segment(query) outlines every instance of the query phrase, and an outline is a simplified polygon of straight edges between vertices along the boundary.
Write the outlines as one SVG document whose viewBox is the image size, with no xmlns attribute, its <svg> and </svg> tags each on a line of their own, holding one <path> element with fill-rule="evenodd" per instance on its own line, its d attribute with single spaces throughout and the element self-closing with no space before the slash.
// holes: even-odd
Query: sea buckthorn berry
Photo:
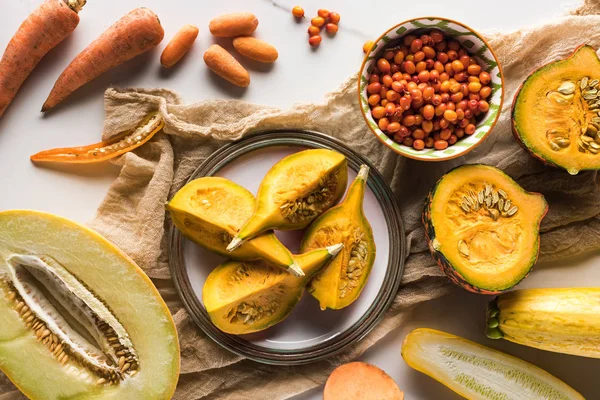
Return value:
<svg viewBox="0 0 600 400">
<path fill-rule="evenodd" d="M 415 114 L 415 125 L 421 125 L 423 121 L 423 116 L 420 114 Z"/>
<path fill-rule="evenodd" d="M 388 100 L 384 98 L 380 101 L 380 105 L 385 107 L 387 105 L 388 101 Z"/>
<path fill-rule="evenodd" d="M 412 137 L 415 139 L 424 139 L 425 137 L 425 132 L 421 129 L 415 129 L 412 133 Z"/>
<path fill-rule="evenodd" d="M 414 54 L 410 53 L 406 55 L 405 58 L 406 61 L 414 61 Z"/>
<path fill-rule="evenodd" d="M 413 144 L 413 148 L 416 150 L 422 150 L 425 148 L 425 144 L 423 140 L 419 139 L 415 140 L 414 140 Z"/>
<path fill-rule="evenodd" d="M 439 121 L 439 126 L 441 129 L 445 129 L 449 127 L 450 126 L 450 122 L 444 118 L 441 118 Z"/>
<path fill-rule="evenodd" d="M 441 92 L 446 93 L 450 91 L 451 84 L 452 83 L 448 80 L 441 82 L 440 88 Z"/>
<path fill-rule="evenodd" d="M 388 102 L 385 107 L 385 110 L 387 115 L 391 115 L 395 113 L 396 109 L 396 105 L 392 102 Z"/>
<path fill-rule="evenodd" d="M 479 74 L 479 76 L 480 82 L 484 85 L 486 85 L 490 83 L 491 81 L 491 77 L 489 73 L 484 71 Z"/>
<path fill-rule="evenodd" d="M 305 14 L 305 13 L 303 8 L 299 6 L 295 6 L 294 8 L 293 6 L 292 12 L 293 16 L 297 18 L 303 18 Z"/>
<path fill-rule="evenodd" d="M 460 45 L 457 41 L 453 40 L 449 40 L 448 43 L 448 48 L 452 50 L 457 51 L 460 49 Z"/>
<path fill-rule="evenodd" d="M 438 60 L 434 62 L 434 66 L 433 68 L 440 74 L 444 72 L 444 64 Z"/>
<path fill-rule="evenodd" d="M 473 115 L 473 114 L 472 110 L 468 109 L 466 110 L 465 111 L 465 118 L 461 123 L 466 120 L 471 118 Z"/>
<path fill-rule="evenodd" d="M 443 64 L 446 64 L 449 60 L 448 56 L 447 54 L 443 52 L 439 52 L 436 57 L 436 60 Z"/>
<path fill-rule="evenodd" d="M 428 45 L 433 43 L 432 39 L 431 38 L 428 34 L 424 34 L 422 35 L 421 35 L 419 39 L 420 39 L 423 45 L 423 46 Z"/>
<path fill-rule="evenodd" d="M 467 75 L 463 72 L 458 72 L 454 74 L 453 78 L 458 82 L 462 82 L 466 81 Z"/>
<path fill-rule="evenodd" d="M 419 51 L 414 54 L 414 61 L 417 62 L 423 61 L 425 58 L 425 53 L 421 51 Z"/>
<path fill-rule="evenodd" d="M 388 61 L 384 58 L 380 58 L 377 62 L 377 66 L 379 70 L 383 73 L 386 73 L 390 72 L 390 65 Z"/>
<path fill-rule="evenodd" d="M 386 99 L 391 102 L 397 101 L 399 98 L 399 93 L 393 90 L 388 90 L 386 93 Z"/>
<path fill-rule="evenodd" d="M 317 13 L 319 17 L 323 17 L 321 18 L 326 19 L 328 18 L 330 14 L 329 10 L 323 9 L 319 9 Z"/>
<path fill-rule="evenodd" d="M 392 63 L 391 66 L 390 73 L 393 74 L 400 71 L 400 66 L 398 64 Z"/>
<path fill-rule="evenodd" d="M 404 117 L 401 124 L 407 127 L 413 126 L 415 123 L 415 117 L 412 115 L 408 115 Z"/>
<path fill-rule="evenodd" d="M 435 44 L 439 43 L 444 40 L 444 35 L 442 31 L 435 29 L 429 33 L 429 35 L 432 39 Z"/>
<path fill-rule="evenodd" d="M 424 82 L 425 83 L 429 81 L 430 79 L 430 75 L 429 71 L 425 70 L 424 70 L 420 72 L 419 71 L 418 77 L 420 82 Z"/>
<path fill-rule="evenodd" d="M 309 44 L 314 47 L 319 46 L 322 40 L 322 37 L 319 35 L 314 35 L 316 36 L 311 36 L 309 39 Z"/>
<path fill-rule="evenodd" d="M 440 116 L 442 116 L 447 109 L 447 107 L 445 103 L 443 103 L 437 106 L 436 105 L 435 111 L 435 115 L 439 117 Z"/>
<path fill-rule="evenodd" d="M 419 39 L 414 39 L 410 44 L 410 48 L 411 52 L 415 53 L 419 51 L 420 51 L 423 46 L 423 44 L 421 40 Z"/>
<path fill-rule="evenodd" d="M 401 126 L 400 123 L 396 122 L 391 122 L 388 126 L 387 130 L 391 133 L 394 133 L 399 131 Z"/>
<path fill-rule="evenodd" d="M 393 90 L 400 93 L 401 92 L 403 92 L 405 87 L 404 86 L 403 84 L 397 81 L 393 81 L 391 85 L 392 90 Z"/>
<path fill-rule="evenodd" d="M 465 133 L 463 128 L 457 128 L 456 130 L 455 128 L 454 134 L 457 138 L 461 138 L 464 137 Z"/>
<path fill-rule="evenodd" d="M 424 118 L 427 120 L 431 120 L 434 118 L 435 114 L 435 108 L 433 105 L 429 104 L 428 104 L 424 106 L 423 111 L 422 113 Z"/>
<path fill-rule="evenodd" d="M 464 110 L 462 109 L 458 109 L 458 107 L 455 111 L 457 118 L 458 121 L 460 121 L 464 119 Z"/>
<path fill-rule="evenodd" d="M 468 101 L 463 99 L 464 100 L 459 101 L 456 105 L 457 110 L 459 109 L 464 111 L 468 109 Z"/>
<path fill-rule="evenodd" d="M 364 43 L 363 47 L 363 51 L 365 54 L 369 52 L 372 48 L 374 46 L 374 42 L 372 41 L 368 41 Z M 309 29 L 309 34 L 311 33 L 310 30 L 310 26 Z"/>
<path fill-rule="evenodd" d="M 473 93 L 478 93 L 481 89 L 482 87 L 480 83 L 478 82 L 470 82 L 468 85 L 469 91 Z"/>
<path fill-rule="evenodd" d="M 435 95 L 435 91 L 433 87 L 426 87 L 423 91 L 422 89 L 423 95 L 423 97 L 425 101 L 429 101 L 432 100 L 433 96 Z"/>
<path fill-rule="evenodd" d="M 489 104 L 488 102 L 484 100 L 480 100 L 479 103 L 479 110 L 482 112 L 487 112 L 489 109 Z"/>
<path fill-rule="evenodd" d="M 417 87 L 422 93 L 425 89 L 430 87 L 427 83 L 421 82 L 419 83 L 418 83 Z"/>
<path fill-rule="evenodd" d="M 407 137 L 403 139 L 402 144 L 406 146 L 412 147 L 414 141 L 415 140 L 410 137 Z"/>
<path fill-rule="evenodd" d="M 385 108 L 381 106 L 376 106 L 378 107 L 374 107 L 371 111 L 372 115 L 375 119 L 379 119 L 384 117 L 386 113 Z"/>
<path fill-rule="evenodd" d="M 388 89 L 383 86 L 382 85 L 379 93 L 383 100 L 386 96 L 387 92 Z"/>
<path fill-rule="evenodd" d="M 405 55 L 406 54 L 402 51 L 397 51 L 394 56 L 394 63 L 399 64 L 400 64 L 404 61 Z"/>
<path fill-rule="evenodd" d="M 454 60 L 452 63 L 452 67 L 455 72 L 459 72 L 464 70 L 464 66 L 462 62 L 458 60 Z"/>
<path fill-rule="evenodd" d="M 452 102 L 456 103 L 460 102 L 463 98 L 463 94 L 460 92 L 456 92 L 458 93 L 454 93 L 450 96 L 452 101 Z"/>
<path fill-rule="evenodd" d="M 412 81 L 410 82 L 408 82 L 406 86 L 407 86 L 407 90 L 410 91 L 418 88 L 418 86 L 416 82 Z"/>
<path fill-rule="evenodd" d="M 418 38 L 414 35 L 408 35 L 403 38 L 403 42 L 404 46 L 410 46 L 413 40 L 417 39 Z"/>
<path fill-rule="evenodd" d="M 311 19 L 311 23 L 312 25 L 320 28 L 321 27 L 325 25 L 325 19 L 322 17 L 318 16 Z"/>
<path fill-rule="evenodd" d="M 320 33 L 320 28 L 316 26 L 312 25 L 310 27 L 309 25 L 308 32 L 309 36 L 318 36 Z M 371 47 L 373 44 L 373 42 L 368 42 L 366 43 L 371 43 Z M 367 52 L 369 51 L 365 51 L 365 53 Z M 364 46 L 363 49 L 364 51 Z M 369 48 L 370 50 L 370 47 Z"/>
<path fill-rule="evenodd" d="M 460 84 L 457 82 L 450 85 L 450 92 L 452 93 L 456 93 L 460 91 L 461 89 L 461 84 Z"/>
<path fill-rule="evenodd" d="M 479 96 L 484 99 L 490 96 L 491 94 L 491 87 L 487 86 L 485 86 L 481 88 L 479 92 Z"/>
<path fill-rule="evenodd" d="M 441 52 L 445 52 L 447 49 L 447 42 L 444 40 L 443 40 L 440 42 L 435 44 L 434 48 L 438 51 Z"/>
<path fill-rule="evenodd" d="M 452 134 L 448 140 L 448 145 L 454 145 L 457 141 L 458 139 L 456 135 Z"/>
<path fill-rule="evenodd" d="M 431 101 L 434 106 L 436 106 L 442 103 L 442 99 L 440 95 L 436 94 L 432 97 Z"/>
<path fill-rule="evenodd" d="M 459 58 L 459 60 L 463 65 L 465 69 L 470 65 L 470 57 L 467 55 L 461 55 Z"/>
<path fill-rule="evenodd" d="M 480 81 L 478 77 L 479 76 L 469 76 L 467 80 L 469 82 L 475 82 L 480 83 Z"/>
<path fill-rule="evenodd" d="M 455 72 L 454 71 L 450 62 L 444 65 L 445 71 L 449 76 L 453 76 Z"/>
<path fill-rule="evenodd" d="M 403 80 L 402 74 L 403 75 L 401 72 L 397 72 L 392 75 L 393 80 L 395 81 L 399 81 Z"/>
<path fill-rule="evenodd" d="M 447 93 L 442 93 L 441 95 L 441 99 L 442 103 L 448 103 L 450 100 L 450 95 Z"/>
<path fill-rule="evenodd" d="M 367 87 L 367 92 L 370 94 L 378 94 L 381 90 L 382 87 L 380 83 L 378 82 L 372 82 L 374 83 L 370 83 Z"/>
<path fill-rule="evenodd" d="M 377 94 L 373 94 L 369 96 L 368 101 L 369 105 L 374 106 L 375 106 L 379 103 L 380 99 L 380 96 Z"/>
<path fill-rule="evenodd" d="M 467 110 L 465 113 L 465 119 L 461 120 L 459 124 L 458 124 L 460 128 L 464 128 L 470 123 L 469 118 L 471 118 L 472 114 L 472 112 L 471 110 Z M 470 116 L 466 116 L 468 112 Z"/>
<path fill-rule="evenodd" d="M 475 133 L 476 128 L 474 124 L 469 124 L 464 128 L 465 134 L 469 135 L 473 135 L 471 134 Z"/>
<path fill-rule="evenodd" d="M 447 148 L 448 146 L 448 142 L 445 140 L 438 140 L 434 142 L 434 148 L 437 150 L 443 150 Z"/>
<path fill-rule="evenodd" d="M 440 75 L 438 71 L 434 69 L 430 71 L 430 79 L 434 81 L 437 81 L 439 79 Z"/>
<path fill-rule="evenodd" d="M 479 75 L 481 71 L 481 67 L 478 65 L 476 64 L 472 64 L 468 66 L 467 69 L 468 74 L 477 76 Z"/>
<path fill-rule="evenodd" d="M 434 125 L 432 121 L 430 120 L 424 120 L 421 125 L 423 130 L 426 134 L 428 134 L 434 129 Z"/>
<path fill-rule="evenodd" d="M 416 70 L 415 64 L 411 61 L 405 61 L 403 65 L 403 68 L 406 73 L 410 74 L 414 74 Z"/>
<path fill-rule="evenodd" d="M 452 134 L 452 133 L 451 129 L 447 128 L 440 130 L 440 139 L 443 140 L 448 140 Z"/>
<path fill-rule="evenodd" d="M 454 111 L 456 109 L 455 104 L 456 103 L 449 101 L 451 102 L 448 102 L 446 106 L 447 106 L 447 110 L 450 110 Z"/>
<path fill-rule="evenodd" d="M 447 54 L 449 61 L 452 61 L 457 60 L 458 56 L 457 52 L 453 50 L 449 50 L 448 49 Z"/>
<path fill-rule="evenodd" d="M 340 14 L 336 12 L 330 12 L 329 15 L 329 21 L 332 23 L 337 25 L 339 22 L 341 18 Z"/>
<path fill-rule="evenodd" d="M 421 73 L 419 72 L 426 70 L 427 66 L 425 62 L 423 61 L 421 61 L 417 63 L 415 69 L 417 73 Z"/>
<path fill-rule="evenodd" d="M 379 119 L 378 124 L 379 129 L 383 130 L 381 131 L 385 131 L 388 129 L 389 125 L 390 124 L 389 119 L 384 117 L 384 118 Z"/>
<path fill-rule="evenodd" d="M 389 75 L 384 75 L 381 79 L 381 81 L 385 87 L 389 87 L 392 85 L 393 81 L 392 77 Z"/>
<path fill-rule="evenodd" d="M 333 34 L 337 33 L 338 29 L 338 26 L 335 24 L 331 23 L 327 23 L 325 28 L 328 33 Z"/>
</svg>

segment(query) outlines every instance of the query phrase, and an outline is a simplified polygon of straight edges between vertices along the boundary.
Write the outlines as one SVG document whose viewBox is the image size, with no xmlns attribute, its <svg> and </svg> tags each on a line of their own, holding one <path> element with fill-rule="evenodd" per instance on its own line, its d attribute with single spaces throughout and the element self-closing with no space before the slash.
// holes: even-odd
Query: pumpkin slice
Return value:
<svg viewBox="0 0 600 400">
<path fill-rule="evenodd" d="M 365 188 L 369 170 L 368 165 L 362 165 L 356 178 L 351 185 L 345 198 L 341 203 L 327 211 L 314 222 L 308 229 L 302 241 L 300 250 L 304 252 L 338 243 L 344 243 L 344 249 L 340 255 L 310 281 L 308 288 L 309 293 L 318 300 L 321 309 L 341 309 L 350 305 L 358 298 L 368 279 L 375 260 L 376 248 L 372 229 L 364 213 L 363 206 Z"/>
<path fill-rule="evenodd" d="M 343 249 L 343 244 L 337 244 L 329 247 L 293 256 L 304 272 L 304 276 L 298 277 L 263 261 L 255 262 L 228 261 L 218 266 L 208 277 L 204 285 L 202 295 L 204 305 L 213 324 L 222 331 L 231 334 L 246 334 L 264 330 L 284 320 L 300 300 L 308 280 Z"/>
<path fill-rule="evenodd" d="M 327 381 L 324 389 L 323 400 L 403 400 L 405 396 L 393 379 L 382 370 L 375 366 L 362 362 L 353 362 L 339 366 L 332 372 Z"/>
<path fill-rule="evenodd" d="M 178 191 L 172 199 L 166 204 L 166 208 L 170 213 L 173 223 L 182 233 L 186 237 L 205 248 L 223 256 L 238 260 L 252 261 L 264 259 L 299 276 L 303 275 L 302 270 L 296 265 L 291 253 L 277 238 L 272 231 L 266 232 L 248 241 L 232 252 L 226 251 L 226 247 L 241 227 L 253 214 L 256 204 L 255 196 L 243 187 L 225 178 L 217 177 L 203 177 L 192 181 Z"/>
<path fill-rule="evenodd" d="M 122 252 L 94 231 L 57 216 L 33 211 L 0 211 L 0 334 L 0 369 L 30 399 L 169 399 L 174 392 L 179 372 L 179 348 L 176 330 L 168 309 L 148 277 Z"/>
<path fill-rule="evenodd" d="M 511 288 L 524 279 L 536 262 L 539 250 L 539 226 L 548 209 L 547 203 L 541 194 L 527 192 L 501 170 L 488 165 L 465 165 L 452 170 L 442 177 L 431 190 L 427 199 L 423 215 L 426 235 L 431 253 L 448 277 L 455 283 L 472 292 L 488 294 L 498 293 Z"/>
<path fill-rule="evenodd" d="M 284 230 L 296 230 L 305 228 L 322 213 L 338 202 L 345 192 L 347 184 L 347 161 L 344 155 L 338 152 L 326 149 L 311 149 L 298 152 L 284 158 L 275 164 L 267 173 L 261 182 L 258 190 L 256 208 L 251 218 L 246 221 L 227 248 L 230 252 L 239 247 L 243 242 L 271 229 Z"/>
<path fill-rule="evenodd" d="M 515 97 L 512 114 L 514 135 L 531 154 L 549 164 L 563 168 L 573 175 L 582 170 L 600 170 L 600 62 L 593 47 L 582 45 L 569 58 L 548 64 L 533 72 L 522 85 Z"/>
<path fill-rule="evenodd" d="M 431 329 L 420 328 L 413 331 L 406 336 L 402 348 L 402 357 L 409 366 L 435 379 L 466 399 L 477 400 L 517 399 L 538 400 L 560 399 L 565 400 L 584 400 L 584 397 L 572 388 L 547 372 L 531 364 L 517 358 L 489 348 L 451 334 Z"/>
</svg>

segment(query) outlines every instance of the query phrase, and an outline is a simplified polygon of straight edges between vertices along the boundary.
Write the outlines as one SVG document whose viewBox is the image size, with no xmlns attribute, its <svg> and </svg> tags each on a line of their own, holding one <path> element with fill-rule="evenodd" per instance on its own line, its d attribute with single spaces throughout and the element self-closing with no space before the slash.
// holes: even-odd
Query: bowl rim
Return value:
<svg viewBox="0 0 600 400">
<path fill-rule="evenodd" d="M 503 107 L 505 94 L 503 69 L 494 50 L 489 44 L 487 40 L 477 31 L 465 24 L 452 19 L 442 17 L 430 16 L 422 16 L 408 19 L 397 24 L 384 31 L 373 43 L 378 43 L 387 34 L 392 31 L 397 29 L 403 25 L 411 22 L 417 20 L 427 19 L 432 20 L 447 21 L 459 25 L 473 33 L 485 44 L 492 54 L 499 70 L 501 91 L 500 96 L 500 100 L 498 112 L 486 134 L 480 138 L 477 142 L 457 153 L 435 158 L 430 158 L 426 156 L 417 156 L 397 149 L 383 140 L 373 129 L 369 124 L 368 118 L 364 110 L 361 95 L 361 77 L 369 57 L 372 53 L 372 50 L 366 53 L 358 73 L 357 86 L 357 91 L 360 111 L 365 121 L 368 128 L 375 137 L 388 148 L 394 152 L 405 157 L 416 160 L 430 162 L 440 162 L 450 160 L 464 155 L 479 146 L 489 135 L 497 124 Z M 406 30 L 400 37 L 407 34 L 412 30 Z"/>
</svg>

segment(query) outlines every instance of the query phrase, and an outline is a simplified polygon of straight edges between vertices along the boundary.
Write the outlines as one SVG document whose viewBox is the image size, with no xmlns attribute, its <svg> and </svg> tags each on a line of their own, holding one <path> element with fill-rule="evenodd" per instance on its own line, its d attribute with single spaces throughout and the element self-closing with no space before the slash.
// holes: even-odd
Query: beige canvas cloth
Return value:
<svg viewBox="0 0 600 400">
<path fill-rule="evenodd" d="M 545 167 L 520 148 L 511 135 L 510 106 L 516 89 L 532 70 L 541 65 L 569 55 L 579 44 L 586 43 L 600 49 L 600 6 L 598 0 L 589 0 L 571 15 L 535 28 L 507 34 L 487 35 L 504 68 L 506 97 L 499 122 L 485 143 L 467 156 L 443 163 L 422 163 L 401 157 L 386 149 L 368 130 L 360 114 L 356 94 L 356 75 L 352 76 L 337 90 L 327 95 L 321 104 L 297 104 L 293 109 L 285 110 L 232 100 L 213 100 L 187 105 L 173 92 L 163 89 L 109 89 L 106 93 L 105 140 L 111 133 L 134 127 L 149 111 L 159 110 L 166 121 L 165 131 L 143 147 L 114 161 L 123 168 L 99 209 L 91 225 L 129 254 L 150 276 L 167 302 L 177 324 L 181 346 L 181 374 L 175 398 L 183 400 L 202 399 L 284 399 L 322 384 L 335 365 L 358 358 L 364 351 L 406 320 L 415 305 L 458 289 L 450 284 L 428 253 L 420 217 L 426 193 L 439 177 L 455 166 L 474 162 L 494 165 L 504 170 L 528 190 L 544 193 L 550 205 L 550 212 L 543 221 L 540 260 L 544 261 L 572 256 L 600 247 L 600 183 L 596 172 L 585 172 L 573 177 L 561 170 Z M 389 183 L 401 208 L 406 230 L 409 253 L 401 288 L 393 305 L 382 322 L 363 340 L 336 357 L 313 365 L 290 368 L 266 366 L 252 362 L 222 349 L 208 338 L 191 320 L 182 305 L 169 274 L 164 204 L 185 182 L 198 165 L 216 149 L 253 131 L 274 128 L 303 128 L 321 131 L 340 139 L 371 160 Z M 22 398 L 3 375 L 0 379 L 0 400 Z"/>
</svg>

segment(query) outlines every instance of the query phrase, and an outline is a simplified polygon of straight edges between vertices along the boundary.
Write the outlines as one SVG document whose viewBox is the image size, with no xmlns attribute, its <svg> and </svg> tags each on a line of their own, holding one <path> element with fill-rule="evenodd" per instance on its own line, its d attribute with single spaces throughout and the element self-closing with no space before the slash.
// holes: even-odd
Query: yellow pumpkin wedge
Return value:
<svg viewBox="0 0 600 400">
<path fill-rule="evenodd" d="M 272 231 L 263 233 L 246 242 L 231 253 L 226 251 L 226 247 L 243 224 L 252 216 L 256 202 L 254 195 L 249 191 L 241 186 L 225 178 L 217 177 L 203 177 L 191 181 L 178 191 L 172 199 L 166 204 L 166 208 L 170 213 L 173 223 L 182 233 L 186 237 L 198 244 L 218 254 L 237 260 L 251 261 L 264 259 L 299 276 L 303 274 L 302 270 L 296 265 L 291 253 L 277 238 Z"/>
<path fill-rule="evenodd" d="M 369 170 L 368 166 L 362 165 L 356 178 L 351 185 L 345 198 L 341 203 L 327 211 L 310 226 L 305 234 L 301 246 L 301 251 L 305 252 L 335 243 L 344 243 L 344 248 L 341 254 L 311 280 L 308 287 L 309 294 L 319 301 L 321 309 L 341 309 L 351 304 L 357 299 L 368 279 L 375 259 L 376 249 L 372 229 L 363 212 L 364 192 Z"/>
<path fill-rule="evenodd" d="M 0 342 L 0 368 L 27 397 L 34 400 L 83 399 L 170 399 L 174 392 L 179 372 L 179 347 L 176 328 L 166 305 L 149 279 L 132 260 L 96 232 L 63 218 L 41 212 L 16 210 L 0 212 Z"/>
<path fill-rule="evenodd" d="M 275 164 L 267 173 L 263 179 L 258 190 L 256 207 L 253 215 L 241 228 L 226 249 L 232 251 L 239 247 L 243 242 L 269 229 L 288 230 L 296 230 L 304 228 L 325 211 L 339 201 L 346 189 L 347 181 L 347 161 L 344 155 L 338 152 L 326 149 L 312 149 L 299 152 L 286 157 Z"/>
<path fill-rule="evenodd" d="M 300 300 L 308 280 L 339 253 L 344 245 L 338 244 L 329 247 L 294 256 L 298 264 L 304 272 L 304 276 L 298 277 L 288 273 L 263 261 L 254 262 L 234 261 L 228 261 L 218 266 L 208 277 L 203 287 L 202 300 L 212 323 L 223 332 L 239 335 L 262 331 L 284 320 Z"/>
<path fill-rule="evenodd" d="M 587 45 L 582 45 L 567 59 L 550 63 L 533 72 L 522 85 L 516 94 L 512 109 L 513 131 L 516 139 L 535 157 L 549 164 L 565 169 L 573 176 L 582 170 L 600 170 L 600 76 L 600 62 L 595 49 Z"/>
</svg>

